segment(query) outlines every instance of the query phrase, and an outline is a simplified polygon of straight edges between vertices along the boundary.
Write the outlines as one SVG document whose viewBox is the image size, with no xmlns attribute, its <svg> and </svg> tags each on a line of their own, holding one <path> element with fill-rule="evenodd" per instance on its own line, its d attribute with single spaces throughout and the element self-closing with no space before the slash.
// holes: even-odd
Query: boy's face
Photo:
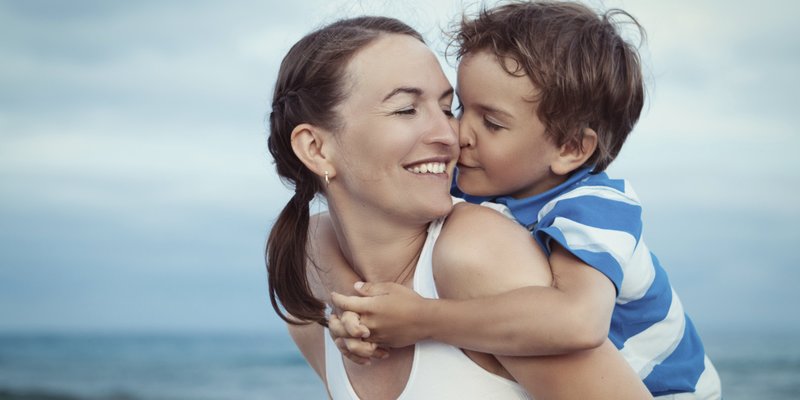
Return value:
<svg viewBox="0 0 800 400">
<path fill-rule="evenodd" d="M 479 51 L 463 57 L 458 69 L 457 90 L 462 110 L 460 121 L 460 139 L 461 153 L 459 158 L 457 184 L 462 191 L 470 195 L 483 196 L 509 195 L 519 199 L 543 192 L 561 183 L 565 177 L 552 173 L 550 167 L 559 155 L 559 148 L 545 136 L 545 127 L 536 114 L 538 102 L 533 101 L 538 92 L 526 75 L 512 76 L 503 68 L 495 55 L 487 51 Z M 511 71 L 515 70 L 516 62 L 510 59 L 504 59 Z"/>
</svg>

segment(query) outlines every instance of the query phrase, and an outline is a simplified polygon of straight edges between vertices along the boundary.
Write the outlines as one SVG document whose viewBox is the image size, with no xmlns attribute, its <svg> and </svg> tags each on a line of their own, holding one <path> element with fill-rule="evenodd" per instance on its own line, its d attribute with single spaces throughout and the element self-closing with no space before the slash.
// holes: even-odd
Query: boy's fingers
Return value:
<svg viewBox="0 0 800 400">
<path fill-rule="evenodd" d="M 381 347 L 376 347 L 375 351 L 373 353 L 372 358 L 383 359 L 385 359 L 389 357 L 389 350 L 385 348 Z"/>
<path fill-rule="evenodd" d="M 350 352 L 347 348 L 347 347 L 343 338 L 340 337 L 333 340 L 335 344 L 339 350 L 344 356 L 348 356 Z"/>
<path fill-rule="evenodd" d="M 332 291 L 331 295 L 331 299 L 335 307 L 344 310 L 350 311 L 361 314 L 365 312 L 366 310 L 364 299 L 357 296 L 346 296 Z"/>
<path fill-rule="evenodd" d="M 360 365 L 370 365 L 372 361 L 368 358 L 360 357 L 353 354 L 350 354 L 346 357 L 353 362 Z"/>
<path fill-rule="evenodd" d="M 360 320 L 360 316 L 352 311 L 344 311 L 341 317 L 341 321 L 348 335 L 349 336 L 355 338 L 365 338 L 369 336 L 369 332 L 368 328 L 363 325 Z"/>
<path fill-rule="evenodd" d="M 384 295 L 389 293 L 389 289 L 392 284 L 379 282 L 380 283 L 363 282 L 359 281 L 354 284 L 354 288 L 359 294 L 366 297 L 370 297 Z"/>
<path fill-rule="evenodd" d="M 347 347 L 344 339 L 338 337 L 334 342 L 339 350 L 343 356 L 356 363 L 362 365 L 368 364 L 370 360 L 366 358 L 358 356 L 350 352 Z"/>
<path fill-rule="evenodd" d="M 338 317 L 334 313 L 329 319 L 328 324 L 329 332 L 332 338 L 336 339 L 342 337 L 349 337 L 344 325 Z"/>
<path fill-rule="evenodd" d="M 377 346 L 371 343 L 365 342 L 359 339 L 343 339 L 348 351 L 353 355 L 369 359 L 373 354 Z"/>
</svg>

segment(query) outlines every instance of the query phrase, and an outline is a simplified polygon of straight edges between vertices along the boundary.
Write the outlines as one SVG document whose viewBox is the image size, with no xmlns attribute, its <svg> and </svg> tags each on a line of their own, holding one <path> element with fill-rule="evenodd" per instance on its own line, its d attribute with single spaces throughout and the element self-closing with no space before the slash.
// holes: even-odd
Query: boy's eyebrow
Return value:
<svg viewBox="0 0 800 400">
<path fill-rule="evenodd" d="M 478 103 L 477 106 L 480 109 L 484 112 L 496 114 L 499 114 L 509 119 L 514 120 L 514 116 L 510 113 L 505 111 L 488 105 Z"/>
<path fill-rule="evenodd" d="M 500 114 L 510 119 L 515 119 L 511 113 L 505 111 L 479 102 L 476 106 L 484 112 Z M 456 97 L 460 100 L 460 93 L 457 89 L 455 92 Z"/>
</svg>

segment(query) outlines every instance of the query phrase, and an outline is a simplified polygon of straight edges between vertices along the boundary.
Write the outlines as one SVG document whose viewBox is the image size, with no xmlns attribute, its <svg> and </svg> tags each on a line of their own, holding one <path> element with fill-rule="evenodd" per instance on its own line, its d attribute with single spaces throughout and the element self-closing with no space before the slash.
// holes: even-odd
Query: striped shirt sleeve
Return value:
<svg viewBox="0 0 800 400">
<path fill-rule="evenodd" d="M 607 186 L 582 186 L 555 198 L 542 208 L 534 234 L 549 254 L 553 239 L 567 250 L 585 263 L 601 272 L 610 279 L 619 294 L 626 267 L 633 256 L 642 234 L 641 207 L 635 195 Z"/>
</svg>

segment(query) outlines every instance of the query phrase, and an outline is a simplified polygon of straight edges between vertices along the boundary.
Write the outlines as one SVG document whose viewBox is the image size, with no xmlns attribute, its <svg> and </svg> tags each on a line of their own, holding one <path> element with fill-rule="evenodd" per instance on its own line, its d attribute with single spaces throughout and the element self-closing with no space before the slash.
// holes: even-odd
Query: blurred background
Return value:
<svg viewBox="0 0 800 400">
<path fill-rule="evenodd" d="M 306 32 L 342 17 L 373 13 L 397 17 L 421 31 L 438 54 L 444 49 L 441 32 L 464 10 L 476 10 L 477 3 L 457 0 L 417 1 L 139 1 L 135 2 L 0 0 L 0 399 L 264 399 L 325 397 L 324 389 L 294 347 L 268 303 L 263 251 L 270 225 L 292 193 L 279 182 L 265 147 L 272 86 L 283 54 Z M 647 76 L 648 100 L 642 119 L 609 173 L 630 180 L 644 204 L 647 244 L 660 257 L 720 372 L 726 399 L 794 399 L 800 392 L 800 319 L 796 310 L 800 300 L 800 210 L 800 142 L 796 94 L 800 91 L 800 6 L 794 2 L 608 0 L 587 2 L 597 9 L 620 7 L 634 15 L 648 32 L 641 50 Z M 443 67 L 453 83 L 455 61 L 442 58 Z"/>
</svg>

